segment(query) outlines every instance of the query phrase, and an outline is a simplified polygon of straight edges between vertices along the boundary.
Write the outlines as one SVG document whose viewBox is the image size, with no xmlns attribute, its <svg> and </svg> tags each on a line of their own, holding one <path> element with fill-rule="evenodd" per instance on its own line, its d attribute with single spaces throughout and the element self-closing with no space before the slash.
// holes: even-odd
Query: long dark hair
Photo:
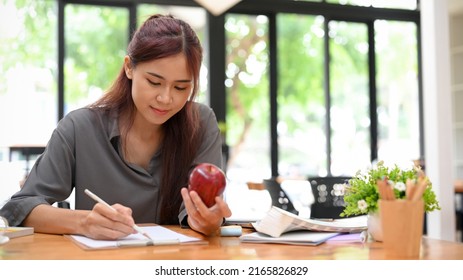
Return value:
<svg viewBox="0 0 463 280">
<path fill-rule="evenodd" d="M 193 103 L 199 88 L 199 75 L 202 58 L 202 47 L 196 34 L 187 23 L 168 15 L 156 15 L 150 16 L 133 35 L 127 50 L 133 68 L 139 63 L 167 57 L 182 53 L 186 56 L 189 72 L 193 77 L 194 83 L 192 93 L 185 106 L 175 115 L 163 124 L 164 132 L 164 138 L 161 150 L 162 158 L 162 167 L 160 192 L 161 214 L 160 224 L 178 224 L 178 211 L 182 201 L 180 189 L 187 184 L 189 171 L 195 157 L 200 141 L 200 124 L 197 110 Z M 134 121 L 135 109 L 131 94 L 132 80 L 128 79 L 122 66 L 117 78 L 107 93 L 89 107 L 108 111 L 117 110 L 122 116 L 128 116 L 129 128 L 121 131 L 121 139 L 125 139 L 127 132 Z"/>
</svg>

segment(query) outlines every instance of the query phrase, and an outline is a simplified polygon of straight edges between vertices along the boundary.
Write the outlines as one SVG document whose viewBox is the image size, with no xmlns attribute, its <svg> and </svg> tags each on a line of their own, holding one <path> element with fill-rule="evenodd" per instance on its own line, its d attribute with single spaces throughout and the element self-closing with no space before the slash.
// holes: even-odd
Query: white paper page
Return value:
<svg viewBox="0 0 463 280">
<path fill-rule="evenodd" d="M 284 244 L 307 245 L 317 245 L 335 236 L 339 235 L 339 233 L 316 232 L 302 231 L 298 231 L 296 232 L 290 232 L 282 234 L 280 237 L 273 237 L 257 232 L 241 236 L 240 239 L 245 242 L 266 243 L 280 243 Z"/>
<path fill-rule="evenodd" d="M 149 226 L 141 228 L 154 240 L 159 242 L 178 239 L 177 240 L 181 243 L 200 241 L 202 239 L 190 237 L 176 232 L 161 226 Z M 142 240 L 140 241 L 147 240 L 146 237 L 138 233 L 136 234 L 132 234 L 124 238 L 117 240 L 97 240 L 83 236 L 77 235 L 71 235 L 71 237 L 80 243 L 90 248 L 99 248 L 118 247 L 118 242 L 125 241 Z"/>
</svg>

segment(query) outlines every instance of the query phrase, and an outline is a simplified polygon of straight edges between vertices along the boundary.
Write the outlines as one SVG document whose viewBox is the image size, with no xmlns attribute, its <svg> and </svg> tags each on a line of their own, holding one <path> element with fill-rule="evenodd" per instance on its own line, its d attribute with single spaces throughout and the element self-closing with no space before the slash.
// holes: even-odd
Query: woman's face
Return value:
<svg viewBox="0 0 463 280">
<path fill-rule="evenodd" d="M 137 110 L 136 119 L 140 117 L 145 120 L 148 124 L 161 125 L 183 108 L 192 92 L 193 86 L 193 77 L 188 71 L 186 58 L 184 54 L 177 55 L 140 63 L 134 69 L 131 66 L 129 57 L 126 56 L 124 66 L 127 77 L 132 80 L 132 98 Z"/>
</svg>

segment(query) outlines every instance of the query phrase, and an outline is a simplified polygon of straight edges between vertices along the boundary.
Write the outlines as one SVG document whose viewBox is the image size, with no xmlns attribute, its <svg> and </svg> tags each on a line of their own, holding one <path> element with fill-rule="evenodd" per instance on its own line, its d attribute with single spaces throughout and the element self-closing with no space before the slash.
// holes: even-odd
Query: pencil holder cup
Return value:
<svg viewBox="0 0 463 280">
<path fill-rule="evenodd" d="M 379 200 L 379 209 L 383 235 L 383 244 L 386 256 L 394 258 L 400 258 L 413 259 L 419 257 L 423 230 L 424 210 L 424 203 L 422 199 L 417 201 L 405 200 Z"/>
</svg>

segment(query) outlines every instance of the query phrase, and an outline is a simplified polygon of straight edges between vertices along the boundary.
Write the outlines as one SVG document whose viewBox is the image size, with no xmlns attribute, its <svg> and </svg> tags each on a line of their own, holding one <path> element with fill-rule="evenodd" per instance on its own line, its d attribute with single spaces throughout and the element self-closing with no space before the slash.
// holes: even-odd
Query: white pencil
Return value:
<svg viewBox="0 0 463 280">
<path fill-rule="evenodd" d="M 108 208 L 113 210 L 114 211 L 118 211 L 110 205 L 95 194 L 90 191 L 91 190 L 85 189 L 84 191 L 86 194 L 97 202 L 101 203 L 107 206 Z M 135 224 L 134 223 L 133 227 L 137 232 L 143 235 L 149 239 L 152 240 L 152 238 L 145 232 L 139 227 Z"/>
</svg>

